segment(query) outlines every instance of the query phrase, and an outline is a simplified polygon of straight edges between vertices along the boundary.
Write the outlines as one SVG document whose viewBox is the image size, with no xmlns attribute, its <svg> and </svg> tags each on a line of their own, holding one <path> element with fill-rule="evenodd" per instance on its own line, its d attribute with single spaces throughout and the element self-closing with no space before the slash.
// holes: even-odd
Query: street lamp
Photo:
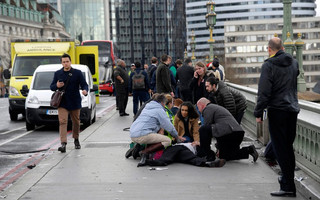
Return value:
<svg viewBox="0 0 320 200">
<path fill-rule="evenodd" d="M 213 38 L 213 28 L 216 23 L 215 3 L 211 0 L 206 4 L 207 9 L 206 22 L 207 27 L 209 27 L 210 35 L 210 40 L 209 38 L 208 42 L 210 46 L 210 61 L 212 61 L 214 57 L 213 50 L 213 44 L 215 40 Z"/>
<path fill-rule="evenodd" d="M 195 55 L 195 51 L 194 53 L 196 45 L 195 40 L 195 36 L 194 31 L 193 29 L 191 35 L 191 39 L 190 46 L 192 51 L 192 55 L 191 59 L 194 63 L 195 58 L 196 60 Z"/>
</svg>

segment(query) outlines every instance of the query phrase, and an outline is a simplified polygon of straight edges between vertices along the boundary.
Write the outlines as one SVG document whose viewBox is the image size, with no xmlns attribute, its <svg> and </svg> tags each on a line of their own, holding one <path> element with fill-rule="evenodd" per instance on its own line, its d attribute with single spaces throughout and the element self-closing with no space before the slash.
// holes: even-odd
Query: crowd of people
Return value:
<svg viewBox="0 0 320 200">
<path fill-rule="evenodd" d="M 190 59 L 186 59 L 183 65 L 180 59 L 173 64 L 170 55 L 163 55 L 159 65 L 156 57 L 152 57 L 151 66 L 144 66 L 143 79 L 144 87 L 138 89 L 139 93 L 149 97 L 134 95 L 134 121 L 130 128 L 130 137 L 135 145 L 125 153 L 126 158 L 133 156 L 134 159 L 141 157 L 138 167 L 147 165 L 154 166 L 164 166 L 176 162 L 185 163 L 205 167 L 221 167 L 230 160 L 248 159 L 251 155 L 255 163 L 259 156 L 254 145 L 241 147 L 245 132 L 241 126 L 241 122 L 247 107 L 245 96 L 225 84 L 226 75 L 217 58 L 210 63 L 196 62 L 194 66 Z M 269 59 L 264 62 L 259 83 L 257 106 L 254 113 L 257 123 L 262 123 L 264 110 L 268 108 L 269 125 L 271 140 L 271 145 L 283 175 L 278 178 L 281 190 L 269 193 L 273 196 L 283 196 L 296 197 L 296 191 L 294 177 L 295 159 L 293 149 L 293 144 L 295 137 L 297 117 L 299 110 L 297 98 L 297 77 L 299 73 L 297 61 L 289 54 L 284 52 L 282 41 L 278 38 L 272 38 L 268 44 Z M 120 79 L 129 79 L 128 90 L 133 93 L 137 92 L 133 85 L 140 81 L 131 73 L 130 77 Z M 139 74 L 140 63 L 135 63 L 136 68 L 132 73 Z M 137 110 L 139 100 L 145 103 Z M 217 143 L 212 145 L 213 137 Z M 125 113 L 122 109 L 120 116 Z M 121 81 L 122 86 L 127 87 Z M 215 146 L 215 150 L 210 146 Z"/>
</svg>

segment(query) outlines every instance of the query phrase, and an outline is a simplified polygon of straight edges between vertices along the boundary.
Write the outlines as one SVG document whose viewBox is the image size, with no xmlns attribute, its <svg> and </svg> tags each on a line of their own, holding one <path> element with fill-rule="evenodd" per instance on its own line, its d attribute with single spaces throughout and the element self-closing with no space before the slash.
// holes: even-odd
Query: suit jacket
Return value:
<svg viewBox="0 0 320 200">
<path fill-rule="evenodd" d="M 227 135 L 238 132 L 239 133 L 244 133 L 244 131 L 242 128 L 228 110 L 221 106 L 215 104 L 211 104 L 211 103 L 206 106 L 202 112 L 202 114 L 204 118 L 204 125 L 210 125 L 212 128 L 212 135 L 215 137 L 219 137 Z"/>
</svg>

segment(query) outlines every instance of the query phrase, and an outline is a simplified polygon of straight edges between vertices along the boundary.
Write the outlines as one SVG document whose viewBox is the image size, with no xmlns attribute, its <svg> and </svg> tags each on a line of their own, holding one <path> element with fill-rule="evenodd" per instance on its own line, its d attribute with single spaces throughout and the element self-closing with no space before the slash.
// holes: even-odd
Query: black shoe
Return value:
<svg viewBox="0 0 320 200">
<path fill-rule="evenodd" d="M 116 110 L 119 110 L 118 106 L 117 108 L 116 106 Z"/>
<path fill-rule="evenodd" d="M 81 147 L 80 143 L 78 139 L 76 139 L 74 140 L 75 148 L 76 149 L 81 149 Z"/>
<path fill-rule="evenodd" d="M 250 153 L 249 154 L 253 157 L 253 161 L 256 162 L 259 156 L 258 151 L 257 153 L 256 149 L 254 145 L 250 145 L 249 147 L 249 151 Z"/>
<path fill-rule="evenodd" d="M 120 116 L 129 116 L 129 114 L 127 113 L 121 113 Z"/>
<path fill-rule="evenodd" d="M 210 161 L 205 163 L 205 166 L 210 167 L 223 167 L 225 165 L 226 161 L 225 159 L 217 159 L 214 161 Z"/>
<path fill-rule="evenodd" d="M 66 144 L 68 143 L 61 143 L 61 147 L 58 148 L 58 151 L 62 152 L 60 153 L 65 153 L 66 151 Z"/>
<path fill-rule="evenodd" d="M 292 192 L 280 190 L 280 191 L 271 192 L 270 194 L 271 196 L 284 197 L 296 197 L 296 192 Z"/>
<path fill-rule="evenodd" d="M 139 153 L 141 149 L 141 145 L 137 143 L 134 147 L 133 150 L 132 155 L 135 160 L 137 158 L 141 156 L 140 155 Z"/>
<path fill-rule="evenodd" d="M 146 154 L 141 154 L 141 159 L 137 166 L 137 167 L 146 166 L 146 162 L 148 155 Z"/>
<path fill-rule="evenodd" d="M 131 148 L 126 152 L 125 157 L 126 159 L 127 157 L 127 159 L 133 155 L 134 148 L 135 147 Z"/>
</svg>

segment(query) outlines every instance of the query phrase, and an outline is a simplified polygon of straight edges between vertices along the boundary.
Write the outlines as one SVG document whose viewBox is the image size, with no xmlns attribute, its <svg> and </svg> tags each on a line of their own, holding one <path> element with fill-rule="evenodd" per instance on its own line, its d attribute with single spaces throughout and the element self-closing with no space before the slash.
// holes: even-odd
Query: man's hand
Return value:
<svg viewBox="0 0 320 200">
<path fill-rule="evenodd" d="M 185 141 L 187 139 L 181 136 L 178 136 L 178 141 L 176 142 L 180 143 Z"/>
<path fill-rule="evenodd" d="M 62 80 L 61 83 L 58 79 L 56 86 L 58 87 L 56 88 L 60 88 L 64 86 L 64 82 Z"/>
<path fill-rule="evenodd" d="M 198 78 L 198 74 L 195 70 L 194 75 L 195 76 L 193 77 Z"/>
<path fill-rule="evenodd" d="M 170 93 L 172 97 L 174 97 L 174 93 L 172 92 Z"/>
<path fill-rule="evenodd" d="M 85 96 L 87 96 L 87 94 L 88 94 L 86 90 L 82 90 L 82 94 Z"/>
<path fill-rule="evenodd" d="M 258 123 L 262 123 L 261 116 L 260 118 L 256 118 L 256 122 Z"/>
<path fill-rule="evenodd" d="M 192 144 L 192 146 L 200 146 L 200 142 L 198 141 L 193 141 Z"/>
</svg>

